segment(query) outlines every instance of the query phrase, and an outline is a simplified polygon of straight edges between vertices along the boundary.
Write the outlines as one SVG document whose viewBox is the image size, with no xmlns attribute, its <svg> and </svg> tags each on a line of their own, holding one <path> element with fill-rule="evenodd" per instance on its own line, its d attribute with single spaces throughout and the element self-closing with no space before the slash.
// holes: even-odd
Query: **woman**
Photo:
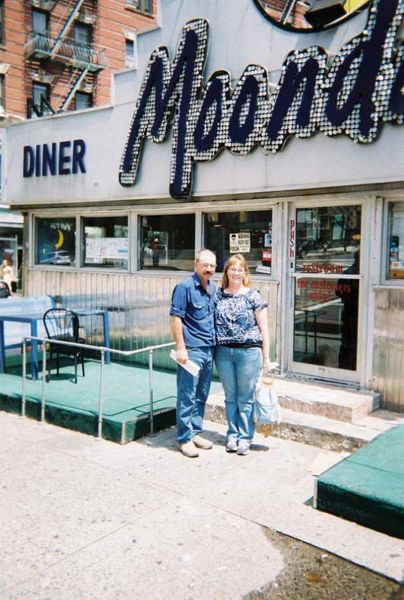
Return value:
<svg viewBox="0 0 404 600">
<path fill-rule="evenodd" d="M 225 405 L 228 424 L 226 451 L 244 455 L 248 454 L 255 429 L 254 420 L 254 394 L 261 367 L 265 370 L 270 370 L 268 326 L 266 304 L 262 299 L 259 291 L 251 288 L 250 276 L 247 262 L 240 253 L 231 257 L 225 265 L 221 288 L 217 291 L 215 316 L 217 341 L 216 358 L 216 367 L 225 392 Z"/>
<path fill-rule="evenodd" d="M 3 280 L 7 285 L 10 293 L 11 295 L 12 286 L 12 282 L 13 276 L 12 278 L 13 271 L 12 267 L 7 259 L 4 259 L 2 265 L 2 276 Z"/>
</svg>

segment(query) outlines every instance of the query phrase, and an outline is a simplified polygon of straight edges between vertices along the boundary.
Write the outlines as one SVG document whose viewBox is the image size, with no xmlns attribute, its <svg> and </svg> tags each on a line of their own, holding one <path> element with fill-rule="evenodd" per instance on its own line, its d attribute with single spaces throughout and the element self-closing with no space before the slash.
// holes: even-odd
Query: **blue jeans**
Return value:
<svg viewBox="0 0 404 600">
<path fill-rule="evenodd" d="M 254 401 L 255 389 L 262 363 L 262 353 L 260 348 L 231 348 L 223 346 L 217 346 L 215 361 L 218 373 L 225 392 L 225 406 L 228 423 L 227 440 L 233 439 L 251 442 L 255 432 L 254 413 Z"/>
<path fill-rule="evenodd" d="M 188 358 L 201 367 L 197 377 L 193 376 L 180 366 L 177 367 L 177 408 L 176 412 L 177 426 L 177 441 L 181 444 L 188 442 L 197 434 L 201 433 L 203 425 L 203 420 L 205 407 L 209 392 L 211 383 L 213 364 L 213 347 L 204 347 L 198 348 L 188 349 Z"/>
</svg>

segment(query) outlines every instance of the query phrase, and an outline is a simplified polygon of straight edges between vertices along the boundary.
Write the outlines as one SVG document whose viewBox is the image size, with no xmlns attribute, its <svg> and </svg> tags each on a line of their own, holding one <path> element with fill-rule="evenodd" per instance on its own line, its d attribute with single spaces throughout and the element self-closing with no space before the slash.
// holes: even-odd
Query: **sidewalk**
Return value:
<svg viewBox="0 0 404 600">
<path fill-rule="evenodd" d="M 253 451 L 246 457 L 226 454 L 224 450 L 224 429 L 222 425 L 208 422 L 206 436 L 215 442 L 214 450 L 202 452 L 198 459 L 186 459 L 176 449 L 174 429 L 170 429 L 125 446 L 0 412 L 0 455 L 3 468 L 0 519 L 2 535 L 2 556 L 0 562 L 0 596 L 2 600 L 28 599 L 75 600 L 146 599 L 185 600 L 203 598 L 209 600 L 237 599 L 275 579 L 284 566 L 284 557 L 265 535 L 262 525 L 309 543 L 398 581 L 403 579 L 404 542 L 311 508 L 313 489 L 313 471 L 319 463 L 329 463 L 337 459 L 335 454 L 291 441 L 257 436 Z"/>
</svg>

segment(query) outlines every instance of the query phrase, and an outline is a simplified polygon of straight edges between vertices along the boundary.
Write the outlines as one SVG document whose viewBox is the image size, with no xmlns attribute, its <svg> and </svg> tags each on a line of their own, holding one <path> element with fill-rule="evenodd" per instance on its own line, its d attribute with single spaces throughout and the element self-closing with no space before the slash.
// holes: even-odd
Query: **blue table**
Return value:
<svg viewBox="0 0 404 600">
<path fill-rule="evenodd" d="M 6 348 L 5 344 L 4 325 L 5 322 L 18 323 L 26 323 L 30 325 L 30 335 L 33 337 L 38 337 L 38 322 L 42 324 L 43 313 L 39 314 L 25 315 L 9 315 L 0 313 L 0 373 L 5 373 L 5 352 Z M 75 307 L 74 312 L 79 316 L 101 316 L 103 320 L 103 338 L 105 347 L 109 347 L 110 343 L 109 328 L 109 316 L 107 310 L 97 309 L 76 309 Z M 38 379 L 38 342 L 35 340 L 31 340 L 31 374 L 33 379 Z M 106 364 L 110 364 L 110 352 L 105 352 L 105 360 Z"/>
</svg>

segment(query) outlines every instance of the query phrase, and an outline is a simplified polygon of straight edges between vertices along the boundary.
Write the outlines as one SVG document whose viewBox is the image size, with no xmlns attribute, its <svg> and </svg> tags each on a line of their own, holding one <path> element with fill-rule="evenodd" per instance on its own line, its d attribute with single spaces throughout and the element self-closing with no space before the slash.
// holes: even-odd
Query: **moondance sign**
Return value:
<svg viewBox="0 0 404 600">
<path fill-rule="evenodd" d="M 166 46 L 157 48 L 151 55 L 141 87 L 119 169 L 120 185 L 130 186 L 135 184 L 144 138 L 159 143 L 165 140 L 169 124 L 172 123 L 172 157 L 170 173 L 170 195 L 175 198 L 189 198 L 192 192 L 192 175 L 194 162 L 212 160 L 223 147 L 238 155 L 246 155 L 258 144 L 267 152 L 277 153 L 289 137 L 310 137 L 319 131 L 330 137 L 343 133 L 358 143 L 370 143 L 376 140 L 383 122 L 404 124 L 404 45 L 396 42 L 397 31 L 402 21 L 404 0 L 373 0 L 365 30 L 342 47 L 331 63 L 325 50 L 317 45 L 289 53 L 284 62 L 278 86 L 268 83 L 268 71 L 261 65 L 249 64 L 232 90 L 230 73 L 223 70 L 215 71 L 204 84 L 204 70 L 208 41 L 208 22 L 204 19 L 193 19 L 184 25 L 172 66 Z"/>
</svg>

